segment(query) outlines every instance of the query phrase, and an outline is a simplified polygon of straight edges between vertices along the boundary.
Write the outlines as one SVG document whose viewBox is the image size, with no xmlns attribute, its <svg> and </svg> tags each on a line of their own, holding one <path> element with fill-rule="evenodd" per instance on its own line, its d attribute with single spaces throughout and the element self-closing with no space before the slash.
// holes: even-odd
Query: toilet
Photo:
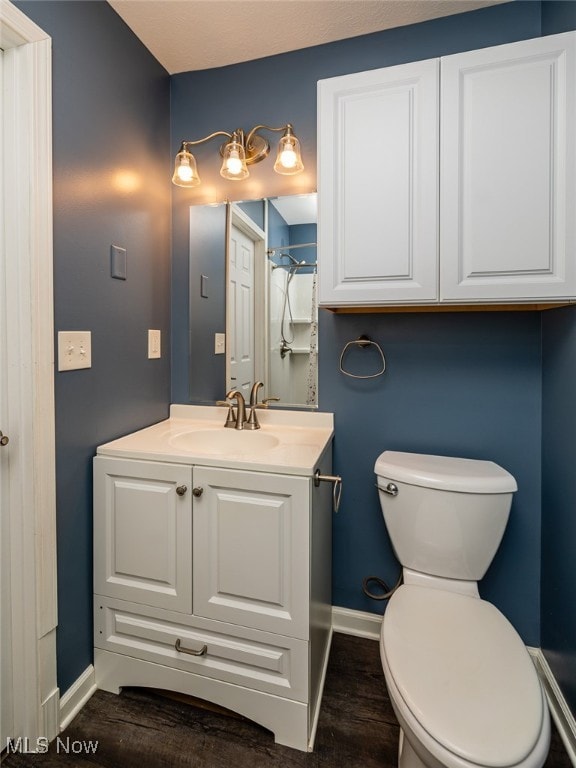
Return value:
<svg viewBox="0 0 576 768">
<path fill-rule="evenodd" d="M 480 598 L 477 585 L 493 559 L 505 529 L 516 484 L 514 477 L 494 462 L 387 451 L 376 460 L 375 471 L 383 514 L 395 553 L 403 568 L 403 583 L 390 598 L 383 618 L 380 642 L 381 658 L 390 699 L 401 727 L 398 768 L 541 768 L 547 757 L 550 740 L 550 721 L 543 689 L 525 645 L 511 624 L 492 604 Z"/>
</svg>

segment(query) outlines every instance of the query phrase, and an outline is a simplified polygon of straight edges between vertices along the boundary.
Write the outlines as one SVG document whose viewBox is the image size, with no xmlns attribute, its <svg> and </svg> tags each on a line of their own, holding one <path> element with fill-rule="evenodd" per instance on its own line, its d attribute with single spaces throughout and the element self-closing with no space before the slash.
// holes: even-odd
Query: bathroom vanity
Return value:
<svg viewBox="0 0 576 768">
<path fill-rule="evenodd" d="M 117 693 L 124 686 L 143 686 L 176 691 L 208 700 L 247 716 L 274 732 L 276 742 L 303 750 L 312 750 L 331 638 L 331 539 L 332 487 L 314 476 L 331 474 L 332 414 L 259 410 L 260 430 L 224 429 L 225 412 L 221 407 L 171 406 L 170 419 L 99 447 L 94 462 L 94 602 L 95 668 L 97 687 Z"/>
</svg>

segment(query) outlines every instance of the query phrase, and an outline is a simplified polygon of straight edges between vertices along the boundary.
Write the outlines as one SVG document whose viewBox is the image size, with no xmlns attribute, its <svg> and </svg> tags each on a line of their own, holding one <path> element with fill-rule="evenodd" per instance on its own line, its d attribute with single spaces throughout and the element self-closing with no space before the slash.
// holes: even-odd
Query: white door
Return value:
<svg viewBox="0 0 576 768">
<path fill-rule="evenodd" d="M 7 0 L 0 0 L 1 100 L 2 173 L 0 177 L 0 252 L 0 429 L 9 435 L 10 443 L 0 448 L 0 567 L 2 610 L 1 686 L 2 738 L 26 736 L 33 746 L 39 737 L 54 738 L 59 728 L 59 693 L 56 683 L 56 585 L 53 363 L 51 63 L 51 43 L 45 33 Z"/>
<path fill-rule="evenodd" d="M 237 226 L 233 222 L 231 226 L 228 253 L 228 275 L 227 308 L 228 328 L 227 341 L 229 353 L 229 379 L 227 383 L 227 390 L 236 389 L 242 392 L 246 398 L 249 393 L 255 377 L 254 346 L 254 280 L 255 246 L 254 241 Z"/>
<path fill-rule="evenodd" d="M 441 116 L 441 300 L 501 300 L 562 298 L 576 295 L 576 216 L 576 142 L 576 33 L 567 33 L 449 56 L 441 60 L 442 111 Z"/>
<path fill-rule="evenodd" d="M 192 612 L 191 548 L 192 544 L 191 500 L 192 496 L 192 466 L 110 458 L 98 456 L 94 460 L 94 587 L 96 594 L 187 613 Z"/>
<path fill-rule="evenodd" d="M 195 486 L 202 489 L 202 494 L 194 499 L 193 517 L 194 547 L 194 611 L 195 615 L 307 640 L 309 630 L 309 552 L 310 478 L 195 467 Z"/>
<path fill-rule="evenodd" d="M 319 122 L 319 303 L 326 306 L 375 305 L 386 303 L 429 302 L 437 300 L 438 226 L 438 139 L 439 103 L 438 84 L 439 60 L 435 59 L 324 80 L 318 83 Z"/>
</svg>

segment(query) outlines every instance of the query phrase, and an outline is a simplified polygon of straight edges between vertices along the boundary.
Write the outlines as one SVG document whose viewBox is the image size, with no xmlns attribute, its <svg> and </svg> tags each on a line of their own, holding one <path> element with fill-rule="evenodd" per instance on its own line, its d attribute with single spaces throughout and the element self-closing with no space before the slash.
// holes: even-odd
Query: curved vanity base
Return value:
<svg viewBox="0 0 576 768">
<path fill-rule="evenodd" d="M 247 688 L 123 655 L 96 649 L 94 663 L 97 688 L 118 694 L 123 686 L 147 687 L 175 691 L 207 700 L 243 715 L 273 732 L 276 743 L 303 751 L 312 751 L 315 732 L 315 722 L 318 716 L 323 684 L 318 686 L 316 700 L 308 704 L 283 698 Z M 327 643 L 326 654 L 327 661 L 330 643 Z"/>
</svg>

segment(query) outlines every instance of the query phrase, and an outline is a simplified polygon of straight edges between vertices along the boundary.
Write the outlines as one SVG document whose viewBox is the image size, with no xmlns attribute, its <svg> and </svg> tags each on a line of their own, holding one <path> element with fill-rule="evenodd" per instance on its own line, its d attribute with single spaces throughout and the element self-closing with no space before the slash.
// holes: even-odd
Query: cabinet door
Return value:
<svg viewBox="0 0 576 768">
<path fill-rule="evenodd" d="M 441 60 L 442 111 L 441 116 L 441 300 L 498 300 L 563 298 L 576 296 L 575 226 L 576 136 L 576 33 L 568 33 L 450 56 Z"/>
<path fill-rule="evenodd" d="M 310 479 L 269 474 L 195 467 L 195 486 L 203 489 L 202 495 L 194 500 L 193 526 L 194 530 L 194 611 L 195 615 L 273 632 L 302 639 L 308 639 L 309 611 L 309 505 Z"/>
<path fill-rule="evenodd" d="M 328 306 L 363 305 L 435 301 L 438 296 L 438 131 L 439 116 L 438 93 L 438 59 L 328 79 L 318 83 L 319 117 L 319 162 L 318 175 L 319 197 L 319 303 Z"/>
<path fill-rule="evenodd" d="M 192 468 L 188 466 L 100 457 L 94 459 L 94 587 L 97 594 L 188 613 L 192 611 L 192 568 L 191 561 L 192 539 L 191 504 Z M 186 486 L 186 492 L 180 496 L 175 490 Z"/>
</svg>

